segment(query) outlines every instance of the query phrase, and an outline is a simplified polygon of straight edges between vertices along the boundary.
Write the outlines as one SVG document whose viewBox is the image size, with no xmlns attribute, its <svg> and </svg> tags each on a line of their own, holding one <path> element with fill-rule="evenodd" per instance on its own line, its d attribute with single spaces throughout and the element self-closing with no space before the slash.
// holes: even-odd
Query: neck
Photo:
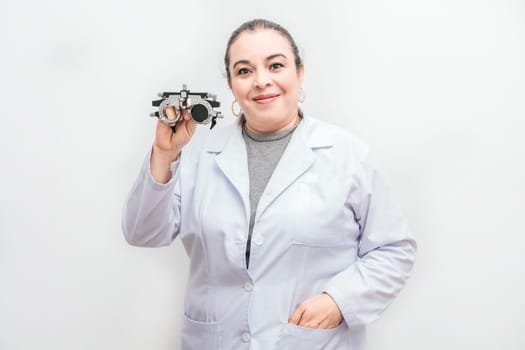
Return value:
<svg viewBox="0 0 525 350">
<path fill-rule="evenodd" d="M 248 119 L 244 118 L 245 127 L 249 132 L 257 134 L 269 134 L 292 128 L 296 126 L 299 122 L 302 117 L 302 113 L 299 109 L 293 116 L 282 123 L 278 125 L 272 124 L 273 125 L 264 124 L 254 125 L 254 123 L 249 123 Z"/>
</svg>

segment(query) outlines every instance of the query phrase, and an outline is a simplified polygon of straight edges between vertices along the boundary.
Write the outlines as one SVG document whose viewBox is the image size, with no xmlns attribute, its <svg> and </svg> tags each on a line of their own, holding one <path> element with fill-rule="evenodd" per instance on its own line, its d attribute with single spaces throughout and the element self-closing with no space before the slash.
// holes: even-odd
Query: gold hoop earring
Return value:
<svg viewBox="0 0 525 350">
<path fill-rule="evenodd" d="M 235 111 L 235 103 L 237 103 L 237 101 L 238 100 L 234 99 L 231 106 L 232 113 L 234 116 L 239 117 L 241 115 L 242 111 L 240 107 L 238 112 Z"/>
<path fill-rule="evenodd" d="M 298 102 L 300 103 L 304 103 L 305 99 L 305 95 L 304 90 L 302 87 L 299 92 Z"/>
</svg>

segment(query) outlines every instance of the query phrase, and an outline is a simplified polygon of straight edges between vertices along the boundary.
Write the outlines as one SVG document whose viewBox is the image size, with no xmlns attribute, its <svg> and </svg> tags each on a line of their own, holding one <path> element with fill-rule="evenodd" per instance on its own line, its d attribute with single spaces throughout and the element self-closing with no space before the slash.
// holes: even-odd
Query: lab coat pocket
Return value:
<svg viewBox="0 0 525 350">
<path fill-rule="evenodd" d="M 307 350 L 336 349 L 343 349 L 348 350 L 348 345 L 344 340 L 346 335 L 343 329 L 344 323 L 341 323 L 338 327 L 331 329 L 314 329 L 302 327 L 289 323 L 284 323 L 282 326 L 281 335 L 278 348 L 280 350 Z"/>
<path fill-rule="evenodd" d="M 193 320 L 184 315 L 182 331 L 182 350 L 188 350 L 219 349 L 219 328 L 217 322 L 202 322 Z"/>
</svg>

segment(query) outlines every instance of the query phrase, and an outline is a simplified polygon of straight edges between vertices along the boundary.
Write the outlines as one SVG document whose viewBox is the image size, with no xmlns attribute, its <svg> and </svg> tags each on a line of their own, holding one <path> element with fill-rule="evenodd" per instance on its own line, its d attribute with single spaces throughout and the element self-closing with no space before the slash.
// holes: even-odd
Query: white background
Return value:
<svg viewBox="0 0 525 350">
<path fill-rule="evenodd" d="M 525 228 L 524 221 L 525 173 L 525 4 L 524 0 L 360 1 L 257 1 L 118 1 L 2 0 L 0 14 L 0 107 L 0 349 L 141 349 L 164 350 L 179 348 L 183 296 L 188 263 L 180 242 L 159 250 L 127 246 L 119 228 L 121 206 L 153 138 L 155 120 L 147 118 L 157 91 L 178 89 L 184 81 L 192 89 L 217 93 L 227 116 L 220 124 L 231 121 L 231 96 L 222 72 L 222 62 L 227 37 L 241 22 L 258 16 L 274 20 L 288 28 L 301 48 L 306 68 L 306 113 L 345 127 L 368 143 L 379 166 L 387 173 L 420 246 L 412 279 L 396 301 L 369 329 L 369 350 L 432 349 L 525 349 Z"/>
</svg>

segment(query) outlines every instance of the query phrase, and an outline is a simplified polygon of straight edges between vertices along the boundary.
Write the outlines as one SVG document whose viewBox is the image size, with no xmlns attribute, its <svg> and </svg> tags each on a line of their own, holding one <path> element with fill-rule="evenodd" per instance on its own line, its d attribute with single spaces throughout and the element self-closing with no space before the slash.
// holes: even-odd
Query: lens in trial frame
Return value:
<svg viewBox="0 0 525 350">
<path fill-rule="evenodd" d="M 195 104 L 191 109 L 191 115 L 194 120 L 198 123 L 201 123 L 205 121 L 208 117 L 208 109 L 202 104 Z"/>
</svg>

